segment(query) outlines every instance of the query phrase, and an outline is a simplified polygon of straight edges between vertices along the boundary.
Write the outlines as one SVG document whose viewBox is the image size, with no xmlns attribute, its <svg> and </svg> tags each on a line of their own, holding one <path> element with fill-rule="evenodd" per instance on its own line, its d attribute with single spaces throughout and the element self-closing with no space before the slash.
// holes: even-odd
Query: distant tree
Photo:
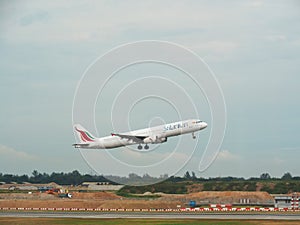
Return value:
<svg viewBox="0 0 300 225">
<path fill-rule="evenodd" d="M 291 179 L 296 180 L 300 180 L 300 177 L 299 176 L 295 176 Z"/>
<path fill-rule="evenodd" d="M 131 173 L 127 176 L 131 179 L 137 179 L 142 178 L 140 176 L 134 173 Z"/>
<path fill-rule="evenodd" d="M 15 180 L 13 180 L 13 175 L 9 174 L 4 174 L 2 178 L 2 181 L 6 183 L 9 183 Z"/>
<path fill-rule="evenodd" d="M 44 175 L 40 173 L 36 170 L 35 169 L 32 173 L 32 177 L 30 177 L 29 181 L 33 183 L 42 183 L 44 181 L 43 176 Z"/>
<path fill-rule="evenodd" d="M 129 181 L 132 182 L 136 182 L 141 181 L 141 176 L 138 175 L 134 173 L 130 173 L 128 176 Z"/>
<path fill-rule="evenodd" d="M 195 172 L 192 171 L 192 179 L 195 180 L 197 179 Z"/>
<path fill-rule="evenodd" d="M 171 176 L 166 180 L 173 182 L 179 182 L 183 180 L 185 179 L 181 177 L 176 176 L 178 177 L 172 176 Z"/>
<path fill-rule="evenodd" d="M 168 178 L 168 174 L 162 174 L 158 177 L 161 179 L 167 179 Z"/>
<path fill-rule="evenodd" d="M 187 171 L 184 176 L 185 179 L 190 179 L 191 177 L 190 173 Z"/>
<path fill-rule="evenodd" d="M 292 175 L 288 172 L 287 172 L 280 178 L 283 180 L 291 180 L 292 179 Z"/>
<path fill-rule="evenodd" d="M 80 173 L 76 170 L 75 170 L 70 173 L 64 175 L 65 178 L 67 183 L 74 185 L 77 185 L 81 183 L 82 181 L 82 177 Z"/>
<path fill-rule="evenodd" d="M 20 175 L 22 176 L 15 175 L 15 178 L 14 178 L 16 182 L 21 183 L 30 181 L 29 180 L 29 179 L 28 175 Z"/>
<path fill-rule="evenodd" d="M 246 181 L 244 184 L 244 186 L 243 190 L 246 191 L 256 191 L 256 182 Z"/>
<path fill-rule="evenodd" d="M 272 189 L 268 183 L 264 185 L 263 185 L 261 189 L 261 191 L 264 191 L 269 193 L 273 193 L 273 187 Z"/>
<path fill-rule="evenodd" d="M 68 180 L 67 178 L 66 180 L 66 178 L 62 172 L 60 173 L 53 172 L 50 176 L 50 180 L 56 183 L 61 184 L 67 184 Z"/>
<path fill-rule="evenodd" d="M 34 178 L 38 177 L 39 173 L 37 170 L 34 170 L 32 173 L 32 174 Z"/>
<path fill-rule="evenodd" d="M 268 180 L 272 178 L 271 177 L 269 173 L 264 173 L 260 175 L 260 179 L 264 180 Z"/>
<path fill-rule="evenodd" d="M 147 173 L 143 175 L 143 179 L 153 178 Z"/>
</svg>

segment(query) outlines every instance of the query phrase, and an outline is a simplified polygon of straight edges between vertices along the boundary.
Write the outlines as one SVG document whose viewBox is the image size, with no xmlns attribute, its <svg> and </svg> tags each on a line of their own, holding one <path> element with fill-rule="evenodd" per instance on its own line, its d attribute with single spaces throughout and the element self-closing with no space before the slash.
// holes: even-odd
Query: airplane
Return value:
<svg viewBox="0 0 300 225">
<path fill-rule="evenodd" d="M 79 124 L 75 124 L 74 128 L 81 143 L 72 144 L 75 148 L 94 149 L 108 149 L 122 147 L 127 145 L 131 145 L 138 144 L 138 150 L 143 150 L 143 144 L 145 150 L 149 149 L 149 144 L 158 144 L 166 142 L 169 137 L 171 137 L 189 133 L 191 133 L 194 140 L 196 137 L 194 133 L 207 127 L 207 123 L 203 121 L 196 119 L 191 119 L 189 120 L 181 121 L 158 126 L 143 129 L 135 130 L 130 132 L 122 133 L 113 133 L 109 136 L 98 138 L 95 137 L 89 132 Z"/>
</svg>

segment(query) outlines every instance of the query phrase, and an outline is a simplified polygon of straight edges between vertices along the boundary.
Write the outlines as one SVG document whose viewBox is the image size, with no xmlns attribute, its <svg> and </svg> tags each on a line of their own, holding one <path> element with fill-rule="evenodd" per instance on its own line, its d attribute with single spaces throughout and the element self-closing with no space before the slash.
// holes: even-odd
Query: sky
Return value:
<svg viewBox="0 0 300 225">
<path fill-rule="evenodd" d="M 300 86 L 300 5 L 298 1 L 265 1 L 261 0 L 245 1 L 84 1 L 0 1 L 0 103 L 1 107 L 0 126 L 0 173 L 30 174 L 34 169 L 46 173 L 77 170 L 83 173 L 125 175 L 129 172 L 161 174 L 182 174 L 187 170 L 196 172 L 197 176 L 207 177 L 226 176 L 251 177 L 267 172 L 273 177 L 280 177 L 286 172 L 299 176 L 300 166 L 299 162 L 300 148 L 299 128 L 300 124 L 300 107 L 299 102 Z M 109 153 L 125 163 L 131 163 L 138 167 L 124 169 L 120 166 L 111 166 L 97 151 L 81 152 L 71 146 L 75 141 L 72 122 L 73 102 L 79 82 L 100 57 L 118 46 L 144 40 L 154 40 L 175 43 L 196 53 L 212 70 L 222 90 L 225 99 L 227 124 L 224 138 L 217 157 L 204 172 L 198 171 L 199 163 L 209 139 L 212 127 L 197 133 L 197 145 L 189 135 L 167 141 L 149 155 L 133 155 L 140 154 L 128 149 L 113 150 Z M 133 88 L 128 93 L 141 98 L 170 84 L 155 80 L 155 76 L 166 74 L 167 79 L 181 85 L 188 93 L 201 116 L 208 124 L 212 124 L 212 119 L 204 93 L 199 93 L 179 71 L 164 65 L 142 64 L 119 72 L 104 89 L 103 93 L 95 104 L 97 131 L 100 136 L 109 135 L 113 128 L 118 130 L 118 125 L 113 127 L 111 118 L 123 124 L 129 123 L 132 129 L 142 128 L 159 122 L 171 122 L 179 117 L 170 104 L 165 104 L 161 98 L 145 99 L 134 107 L 122 111 L 123 107 L 135 105 L 133 103 L 127 104 L 114 97 L 133 80 L 138 87 L 150 91 L 143 94 Z M 193 114 L 186 103 L 186 99 L 180 99 L 180 92 L 170 87 L 169 91 L 158 93 L 162 96 L 168 94 L 179 101 L 172 100 L 184 118 Z M 175 161 L 168 162 L 164 160 L 172 151 L 180 139 L 179 150 L 173 155 Z M 142 168 L 149 163 L 154 163 L 160 158 L 164 161 L 150 171 Z M 153 77 L 149 83 L 138 81 L 140 77 Z M 177 160 L 189 158 L 188 162 L 179 166 Z M 117 108 L 112 111 L 111 104 L 115 99 Z M 99 77 L 103 79 L 107 75 L 99 73 Z M 129 109 L 131 114 L 124 118 Z"/>
</svg>

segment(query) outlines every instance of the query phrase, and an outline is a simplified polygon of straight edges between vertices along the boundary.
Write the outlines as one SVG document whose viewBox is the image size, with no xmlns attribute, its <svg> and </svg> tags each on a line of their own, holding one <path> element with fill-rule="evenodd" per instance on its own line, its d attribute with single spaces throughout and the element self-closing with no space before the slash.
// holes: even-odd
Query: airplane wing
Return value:
<svg viewBox="0 0 300 225">
<path fill-rule="evenodd" d="M 131 140 L 137 143 L 142 143 L 144 139 L 148 137 L 149 136 L 139 136 L 129 135 L 121 134 L 111 133 L 112 136 L 118 136 L 118 137 L 126 139 Z"/>
</svg>

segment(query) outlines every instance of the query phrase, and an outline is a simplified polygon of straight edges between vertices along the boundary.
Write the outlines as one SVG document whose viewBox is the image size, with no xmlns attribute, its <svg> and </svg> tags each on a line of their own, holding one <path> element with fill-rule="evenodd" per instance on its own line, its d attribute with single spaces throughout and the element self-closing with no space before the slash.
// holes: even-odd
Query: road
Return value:
<svg viewBox="0 0 300 225">
<path fill-rule="evenodd" d="M 276 213 L 213 213 L 190 213 L 186 212 L 182 213 L 160 212 L 73 212 L 51 211 L 0 211 L 0 217 L 36 217 L 59 218 L 140 218 L 163 219 L 235 219 L 242 220 L 240 219 L 255 220 L 300 220 L 300 214 Z"/>
</svg>

